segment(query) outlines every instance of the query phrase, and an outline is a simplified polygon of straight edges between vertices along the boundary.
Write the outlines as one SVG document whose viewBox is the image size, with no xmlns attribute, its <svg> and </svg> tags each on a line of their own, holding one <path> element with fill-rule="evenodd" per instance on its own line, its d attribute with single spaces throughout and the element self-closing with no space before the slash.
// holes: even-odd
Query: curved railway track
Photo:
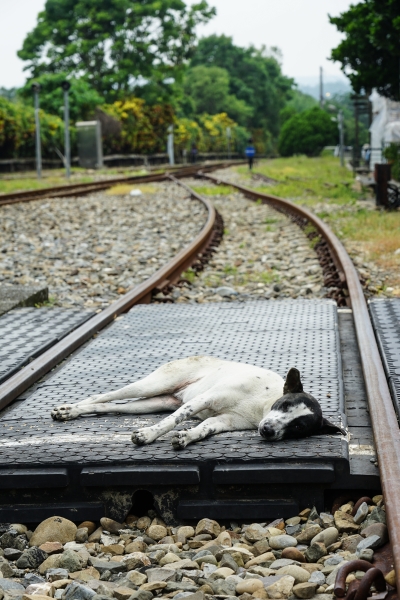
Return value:
<svg viewBox="0 0 400 600">
<path fill-rule="evenodd" d="M 400 590 L 400 438 L 397 420 L 359 276 L 345 248 L 327 225 L 308 210 L 276 196 L 267 195 L 205 173 L 225 165 L 218 164 L 202 169 L 198 166 L 175 170 L 173 175 L 165 173 L 143 177 L 133 177 L 78 186 L 66 186 L 45 190 L 45 196 L 78 195 L 100 190 L 122 182 L 140 183 L 170 179 L 185 187 L 191 196 L 205 205 L 208 213 L 207 222 L 196 238 L 165 265 L 144 282 L 137 286 L 58 343 L 0 386 L 0 409 L 4 408 L 29 387 L 119 315 L 136 304 L 151 302 L 152 293 L 178 282 L 181 272 L 209 253 L 215 245 L 219 234 L 217 214 L 212 204 L 182 182 L 178 178 L 198 175 L 215 183 L 234 187 L 251 200 L 263 202 L 286 214 L 302 227 L 312 225 L 311 237 L 320 237 L 316 247 L 324 272 L 326 284 L 335 288 L 334 297 L 340 305 L 347 305 L 352 308 L 367 393 L 370 414 L 374 436 L 385 503 L 398 586 Z M 0 204 L 32 200 L 44 197 L 43 191 L 7 195 L 0 198 Z"/>
</svg>

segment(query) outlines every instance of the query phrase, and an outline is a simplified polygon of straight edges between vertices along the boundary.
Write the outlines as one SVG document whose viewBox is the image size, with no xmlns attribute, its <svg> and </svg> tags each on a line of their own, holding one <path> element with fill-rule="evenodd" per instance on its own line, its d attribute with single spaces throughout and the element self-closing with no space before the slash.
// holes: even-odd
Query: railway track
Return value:
<svg viewBox="0 0 400 600">
<path fill-rule="evenodd" d="M 343 246 L 327 225 L 305 208 L 299 207 L 286 200 L 237 185 L 206 173 L 204 167 L 199 174 L 199 168 L 189 167 L 170 174 L 151 175 L 147 177 L 129 178 L 104 182 L 94 185 L 78 186 L 73 190 L 68 185 L 68 194 L 82 194 L 100 190 L 122 182 L 140 183 L 160 180 L 167 177 L 176 182 L 181 178 L 198 175 L 214 183 L 231 186 L 253 201 L 261 201 L 286 214 L 302 227 L 312 225 L 311 236 L 320 238 L 316 247 L 328 286 L 336 289 L 331 295 L 340 306 L 347 306 L 352 309 L 363 371 L 371 420 L 378 459 L 382 490 L 384 496 L 398 588 L 400 584 L 400 447 L 399 430 L 393 404 L 371 322 L 366 301 L 357 271 Z M 0 386 L 0 409 L 5 408 L 24 391 L 117 317 L 136 304 L 151 302 L 152 293 L 169 287 L 178 281 L 181 273 L 200 259 L 204 259 L 217 242 L 220 232 L 216 231 L 217 216 L 212 204 L 183 183 L 179 182 L 197 200 L 205 205 L 208 213 L 207 221 L 203 229 L 193 242 L 145 282 L 136 287 L 79 328 Z M 0 198 L 0 204 L 38 199 L 40 195 L 35 192 L 31 196 L 21 193 L 19 200 L 15 194 Z M 60 189 L 47 190 L 46 194 L 60 195 Z M 222 167 L 215 165 L 208 170 Z M 63 196 L 67 194 L 64 187 Z"/>
<path fill-rule="evenodd" d="M 129 176 L 104 180 L 98 182 L 71 184 L 45 188 L 35 190 L 19 191 L 6 194 L 0 194 L 0 206 L 5 205 L 23 202 L 29 202 L 38 199 L 58 197 L 80 196 L 108 189 L 113 186 L 121 184 L 130 184 L 151 183 L 165 181 L 169 174 L 173 173 L 175 178 L 189 177 L 196 174 L 200 169 L 205 172 L 233 164 L 241 164 L 234 161 L 229 161 L 222 163 L 216 163 L 208 165 L 192 165 L 180 168 L 169 168 L 157 173 L 141 176 Z"/>
</svg>

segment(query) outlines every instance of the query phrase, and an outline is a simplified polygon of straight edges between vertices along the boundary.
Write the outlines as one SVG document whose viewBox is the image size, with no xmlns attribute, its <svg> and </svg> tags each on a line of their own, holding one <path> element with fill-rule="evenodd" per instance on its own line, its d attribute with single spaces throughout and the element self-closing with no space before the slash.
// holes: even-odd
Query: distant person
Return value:
<svg viewBox="0 0 400 600">
<path fill-rule="evenodd" d="M 253 140 L 250 138 L 248 142 L 247 146 L 245 150 L 246 157 L 248 158 L 249 165 L 249 169 L 252 170 L 253 166 L 254 159 L 256 152 L 255 148 L 253 144 Z"/>
<path fill-rule="evenodd" d="M 195 143 L 193 143 L 190 152 L 190 159 L 192 164 L 196 163 L 198 152 L 198 151 L 197 147 Z"/>
<path fill-rule="evenodd" d="M 371 152 L 371 148 L 369 144 L 364 144 L 363 148 L 362 149 L 362 155 L 365 162 L 365 165 L 369 170 L 370 166 Z"/>
</svg>

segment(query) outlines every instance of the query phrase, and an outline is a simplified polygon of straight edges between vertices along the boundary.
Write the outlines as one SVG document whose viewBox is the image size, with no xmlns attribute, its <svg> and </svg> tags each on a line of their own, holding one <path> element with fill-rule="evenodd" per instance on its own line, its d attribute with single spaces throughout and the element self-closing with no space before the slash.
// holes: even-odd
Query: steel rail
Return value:
<svg viewBox="0 0 400 600">
<path fill-rule="evenodd" d="M 234 187 L 253 200 L 260 200 L 274 207 L 307 219 L 318 231 L 328 244 L 333 260 L 346 282 L 352 309 L 365 383 L 382 487 L 393 554 L 397 585 L 400 590 L 400 432 L 392 400 L 370 317 L 367 304 L 356 268 L 341 242 L 327 225 L 310 211 L 287 200 L 226 181 L 211 175 L 202 176 L 216 183 Z"/>
<path fill-rule="evenodd" d="M 0 387 L 0 410 L 7 406 L 22 393 L 98 332 L 113 321 L 119 315 L 127 311 L 136 304 L 150 303 L 153 291 L 176 282 L 182 272 L 186 270 L 209 245 L 213 239 L 216 222 L 216 211 L 211 203 L 174 177 L 170 175 L 169 179 L 182 186 L 190 193 L 191 197 L 202 203 L 207 208 L 207 220 L 201 231 L 190 244 L 178 252 L 178 254 L 159 269 L 149 278 L 134 288 L 68 335 L 3 383 Z"/>
<path fill-rule="evenodd" d="M 119 184 L 130 183 L 134 184 L 158 182 L 167 180 L 171 171 L 176 178 L 195 176 L 201 169 L 205 172 L 228 166 L 232 164 L 240 164 L 241 161 L 227 161 L 206 165 L 191 165 L 179 168 L 173 167 L 165 169 L 159 173 L 144 175 L 135 175 L 117 178 L 114 178 L 96 182 L 71 184 L 53 187 L 13 192 L 6 194 L 0 194 L 0 206 L 14 203 L 25 202 L 47 198 L 56 197 L 61 197 L 78 196 L 106 189 Z"/>
</svg>

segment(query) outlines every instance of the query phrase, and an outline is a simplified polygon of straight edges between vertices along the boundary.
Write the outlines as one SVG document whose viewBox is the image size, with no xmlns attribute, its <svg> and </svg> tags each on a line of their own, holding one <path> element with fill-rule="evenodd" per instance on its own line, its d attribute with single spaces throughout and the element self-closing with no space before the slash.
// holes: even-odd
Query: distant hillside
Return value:
<svg viewBox="0 0 400 600">
<path fill-rule="evenodd" d="M 337 94 L 346 93 L 351 91 L 351 87 L 349 83 L 344 80 L 337 79 L 339 80 L 332 80 L 324 81 L 324 94 L 328 93 L 331 95 Z M 319 82 L 317 77 L 313 82 L 311 77 L 304 80 L 300 77 L 297 81 L 299 90 L 304 93 L 310 95 L 315 98 L 319 99 L 320 90 L 319 89 Z"/>
</svg>

